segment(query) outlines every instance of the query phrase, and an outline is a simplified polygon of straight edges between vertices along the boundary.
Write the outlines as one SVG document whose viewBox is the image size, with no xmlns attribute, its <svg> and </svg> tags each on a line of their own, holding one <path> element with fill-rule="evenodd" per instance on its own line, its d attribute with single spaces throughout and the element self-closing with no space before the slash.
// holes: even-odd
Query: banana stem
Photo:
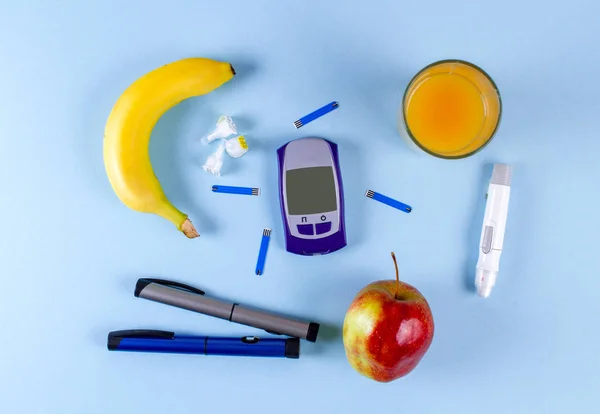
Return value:
<svg viewBox="0 0 600 414">
<path fill-rule="evenodd" d="M 395 266 L 396 276 L 396 287 L 395 298 L 398 299 L 399 299 L 398 294 L 400 289 L 399 272 L 396 257 L 393 251 L 391 254 Z"/>
<path fill-rule="evenodd" d="M 175 207 L 165 198 L 162 202 L 156 205 L 152 211 L 154 213 L 170 221 L 182 232 L 189 238 L 194 238 L 199 237 L 199 234 L 190 220 L 187 216 Z"/>
<path fill-rule="evenodd" d="M 187 237 L 191 239 L 194 238 L 199 237 L 199 234 L 192 223 L 187 217 L 181 225 L 181 230 Z"/>
</svg>

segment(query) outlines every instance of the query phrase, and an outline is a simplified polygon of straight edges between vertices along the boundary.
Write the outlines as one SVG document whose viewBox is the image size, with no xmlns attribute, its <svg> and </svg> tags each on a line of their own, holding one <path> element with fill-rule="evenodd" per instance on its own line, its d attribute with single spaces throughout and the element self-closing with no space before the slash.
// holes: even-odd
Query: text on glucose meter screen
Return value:
<svg viewBox="0 0 600 414">
<path fill-rule="evenodd" d="M 289 170 L 286 173 L 286 195 L 289 215 L 307 215 L 328 212 L 337 210 L 335 182 L 332 167 L 326 166 L 321 167 L 314 167 Z"/>
</svg>

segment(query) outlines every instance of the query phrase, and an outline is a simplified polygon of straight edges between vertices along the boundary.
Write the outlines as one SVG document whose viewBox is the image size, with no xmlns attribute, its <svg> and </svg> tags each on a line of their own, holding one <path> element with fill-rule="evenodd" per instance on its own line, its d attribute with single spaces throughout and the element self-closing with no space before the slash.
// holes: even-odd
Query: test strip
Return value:
<svg viewBox="0 0 600 414">
<path fill-rule="evenodd" d="M 338 102 L 334 101 L 330 103 L 303 117 L 299 119 L 294 122 L 294 126 L 298 129 L 303 126 L 332 111 L 338 108 L 339 106 Z"/>
<path fill-rule="evenodd" d="M 213 192 L 230 194 L 247 195 L 260 196 L 260 188 L 241 187 L 229 186 L 213 185 L 212 190 Z"/>
<path fill-rule="evenodd" d="M 412 207 L 408 205 L 396 200 L 371 190 L 367 190 L 366 197 L 373 199 L 389 206 L 408 213 L 412 212 Z"/>
<path fill-rule="evenodd" d="M 264 271 L 265 262 L 271 234 L 271 229 L 265 228 L 263 231 L 257 264 L 256 269 L 256 275 L 263 275 Z"/>
</svg>

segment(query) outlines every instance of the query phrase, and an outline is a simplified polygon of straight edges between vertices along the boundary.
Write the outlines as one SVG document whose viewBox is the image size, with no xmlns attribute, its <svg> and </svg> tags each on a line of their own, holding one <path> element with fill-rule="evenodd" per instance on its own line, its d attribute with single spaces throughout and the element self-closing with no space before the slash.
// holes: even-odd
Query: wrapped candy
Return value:
<svg viewBox="0 0 600 414">
<path fill-rule="evenodd" d="M 237 134 L 237 129 L 231 117 L 222 115 L 218 120 L 214 131 L 206 137 L 201 139 L 204 145 L 216 140 L 221 141 L 216 151 L 208 157 L 203 167 L 204 170 L 216 176 L 220 176 L 220 171 L 223 165 L 224 151 L 233 158 L 238 158 L 245 154 L 249 148 L 243 135 L 228 139 L 224 139 L 233 134 Z"/>
<path fill-rule="evenodd" d="M 204 170 L 216 176 L 220 176 L 220 171 L 223 164 L 223 154 L 225 151 L 225 142 L 221 143 L 216 151 L 208 157 L 203 167 Z"/>
<path fill-rule="evenodd" d="M 231 117 L 223 115 L 217 121 L 215 130 L 206 137 L 202 138 L 202 143 L 207 144 L 217 139 L 223 139 L 237 133 L 237 128 Z"/>
<path fill-rule="evenodd" d="M 239 158 L 247 152 L 249 148 L 247 144 L 244 136 L 240 135 L 240 136 L 232 138 L 226 141 L 225 148 L 228 155 L 234 158 Z"/>
</svg>

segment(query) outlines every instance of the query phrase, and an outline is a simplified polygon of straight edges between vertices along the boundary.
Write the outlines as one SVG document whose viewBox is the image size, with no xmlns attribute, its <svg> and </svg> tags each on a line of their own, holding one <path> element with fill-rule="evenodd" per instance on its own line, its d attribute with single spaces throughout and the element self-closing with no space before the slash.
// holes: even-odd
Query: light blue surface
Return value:
<svg viewBox="0 0 600 414">
<path fill-rule="evenodd" d="M 63 1 L 3 1 L 0 7 L 1 180 L 0 261 L 0 411 L 4 413 L 151 413 L 228 412 L 297 413 L 590 413 L 599 410 L 600 366 L 598 319 L 600 315 L 599 215 L 600 91 L 600 4 L 596 1 L 442 1 L 410 2 L 280 1 Z M 163 219 L 130 211 L 115 197 L 104 172 L 102 149 L 103 126 L 114 101 L 133 80 L 161 64 L 188 56 L 206 56 L 232 61 L 238 72 L 236 79 L 212 95 L 188 101 L 166 114 L 156 127 L 150 151 L 156 171 L 171 199 L 191 216 L 203 236 L 190 242 Z M 215 295 L 327 324 L 317 344 L 303 343 L 299 361 L 167 355 L 108 353 L 105 342 L 108 330 L 143 327 L 213 335 L 257 334 L 261 332 L 133 297 L 134 282 L 141 276 L 172 278 L 198 286 Z M 504 101 L 504 120 L 493 144 L 467 161 L 443 161 L 410 152 L 395 132 L 396 111 L 408 79 L 423 66 L 441 58 L 462 58 L 483 66 L 497 81 Z M 346 361 L 339 331 L 349 302 L 363 285 L 393 276 L 390 250 L 397 253 L 402 278 L 420 289 L 430 301 L 436 323 L 435 340 L 415 372 L 391 384 L 379 384 L 357 375 Z M 309 135 L 326 137 L 339 143 L 347 207 L 348 247 L 334 255 L 312 258 L 296 257 L 284 251 L 276 187 L 276 148 L 288 140 Z M 477 299 L 471 287 L 487 182 L 493 162 L 514 163 L 515 169 L 505 245 L 498 282 L 489 300 Z M 252 150 L 237 162 L 227 158 L 221 181 L 209 176 L 200 167 L 214 147 L 202 147 L 199 140 L 222 114 L 234 115 Z M 211 194 L 210 185 L 217 183 L 262 187 L 261 198 Z M 296 131 L 291 122 L 332 100 L 340 101 L 340 109 Z M 414 206 L 409 216 L 363 197 L 368 187 Z M 263 227 L 274 228 L 264 277 L 253 275 Z"/>
</svg>

